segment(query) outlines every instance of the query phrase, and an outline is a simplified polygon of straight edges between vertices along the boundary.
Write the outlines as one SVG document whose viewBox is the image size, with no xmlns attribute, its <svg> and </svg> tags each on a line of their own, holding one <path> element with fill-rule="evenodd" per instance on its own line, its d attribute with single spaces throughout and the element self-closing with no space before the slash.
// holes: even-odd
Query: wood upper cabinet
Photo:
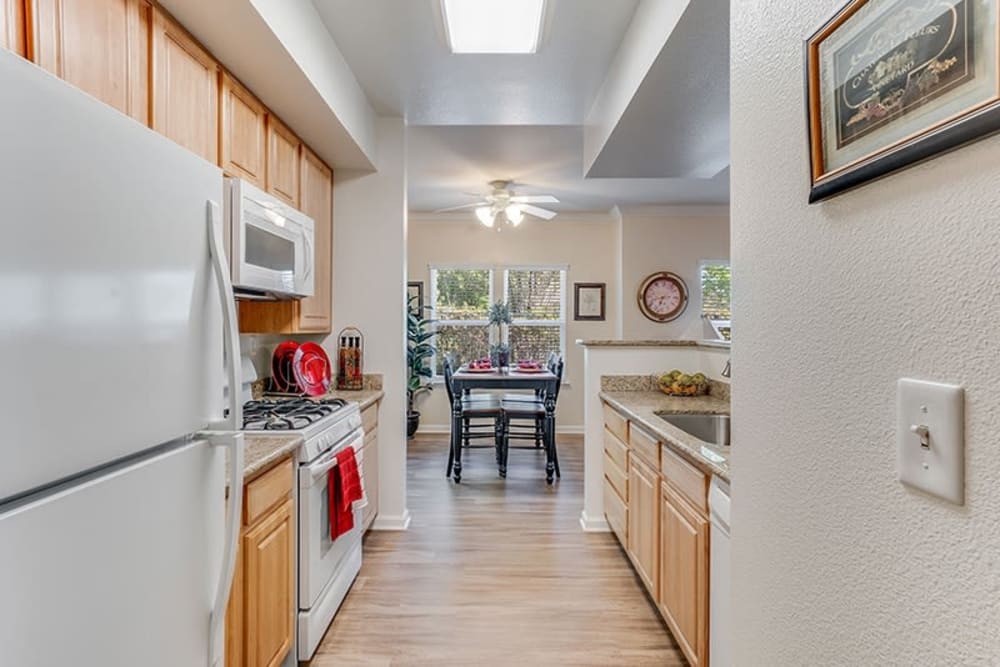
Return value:
<svg viewBox="0 0 1000 667">
<path fill-rule="evenodd" d="M 707 666 L 708 640 L 708 594 L 709 522 L 667 484 L 663 483 L 660 490 L 661 528 L 659 594 L 658 598 L 661 611 L 675 638 L 693 667 Z"/>
<path fill-rule="evenodd" d="M 0 47 L 11 50 L 22 56 L 26 56 L 26 35 L 24 6 L 22 0 L 0 0 Z"/>
<path fill-rule="evenodd" d="M 219 84 L 219 65 L 183 28 L 161 10 L 155 7 L 153 14 L 152 47 L 152 128 L 214 164 L 218 164 L 219 143 L 219 120 L 217 111 Z"/>
<path fill-rule="evenodd" d="M 265 188 L 267 143 L 266 126 L 267 111 L 263 104 L 227 72 L 223 72 L 221 81 L 220 104 L 220 165 L 227 175 L 245 179 L 261 189 Z"/>
<path fill-rule="evenodd" d="M 637 458 L 633 458 L 629 465 L 627 550 L 640 577 L 651 592 L 655 595 L 659 573 L 658 562 L 660 546 L 659 539 L 659 473 Z"/>
<path fill-rule="evenodd" d="M 313 220 L 315 225 L 314 272 L 315 291 L 313 296 L 300 301 L 299 330 L 303 332 L 329 332 L 332 325 L 332 264 L 333 250 L 332 187 L 333 171 L 309 149 L 302 145 L 300 165 L 300 209 Z"/>
<path fill-rule="evenodd" d="M 246 664 L 252 667 L 275 667 L 282 663 L 293 644 L 295 595 L 294 576 L 295 547 L 293 509 L 293 502 L 290 498 L 258 525 L 246 532 L 243 539 L 245 590 L 245 624 L 243 630 Z"/>
<path fill-rule="evenodd" d="M 30 0 L 27 4 L 29 14 L 31 57 L 36 64 L 109 105 L 145 124 L 149 124 L 149 66 L 151 6 L 144 0 Z M 4 0 L 9 7 L 11 0 Z"/>
<path fill-rule="evenodd" d="M 267 167 L 266 190 L 270 193 L 294 207 L 299 209 L 300 150 L 301 142 L 285 125 L 272 114 L 267 115 Z"/>
</svg>

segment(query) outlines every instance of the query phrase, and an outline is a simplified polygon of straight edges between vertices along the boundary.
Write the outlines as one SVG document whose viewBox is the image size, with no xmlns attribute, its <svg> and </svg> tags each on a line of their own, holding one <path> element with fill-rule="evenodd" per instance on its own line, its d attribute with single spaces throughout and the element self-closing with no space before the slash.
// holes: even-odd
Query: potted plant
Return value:
<svg viewBox="0 0 1000 667">
<path fill-rule="evenodd" d="M 433 387 L 430 383 L 433 373 L 427 362 L 432 358 L 436 351 L 432 344 L 437 332 L 430 329 L 434 321 L 424 317 L 424 311 L 431 308 L 417 303 L 417 296 L 409 298 L 407 309 L 407 356 L 408 374 L 407 397 L 407 433 L 409 438 L 415 434 L 419 426 L 420 412 L 414 409 L 415 398 L 423 393 L 432 391 Z"/>
<path fill-rule="evenodd" d="M 502 301 L 498 301 L 491 306 L 489 310 L 489 325 L 497 327 L 496 344 L 492 345 L 490 351 L 491 360 L 493 364 L 502 368 L 509 366 L 510 346 L 501 342 L 504 338 L 504 327 L 510 325 L 513 320 L 510 308 L 508 303 Z"/>
</svg>

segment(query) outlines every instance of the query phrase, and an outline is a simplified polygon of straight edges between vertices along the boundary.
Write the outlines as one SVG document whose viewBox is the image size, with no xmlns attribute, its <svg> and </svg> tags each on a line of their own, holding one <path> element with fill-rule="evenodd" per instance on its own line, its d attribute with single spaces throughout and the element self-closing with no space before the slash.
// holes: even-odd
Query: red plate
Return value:
<svg viewBox="0 0 1000 667">
<path fill-rule="evenodd" d="M 472 368 L 468 367 L 462 372 L 473 373 L 493 373 L 496 369 L 491 367 L 489 368 Z"/>
<path fill-rule="evenodd" d="M 543 368 L 519 367 L 515 369 L 514 368 L 514 372 L 521 373 L 534 374 L 539 373 L 543 373 L 547 371 L 547 369 Z"/>
<path fill-rule="evenodd" d="M 272 356 L 272 383 L 274 391 L 283 392 L 298 392 L 293 367 L 293 358 L 299 347 L 299 342 L 288 340 L 279 344 L 275 349 Z"/>
<path fill-rule="evenodd" d="M 293 362 L 293 370 L 299 389 L 311 396 L 318 396 L 326 394 L 330 389 L 332 371 L 330 361 L 324 349 L 316 343 L 307 342 L 300 345 L 295 352 Z"/>
</svg>

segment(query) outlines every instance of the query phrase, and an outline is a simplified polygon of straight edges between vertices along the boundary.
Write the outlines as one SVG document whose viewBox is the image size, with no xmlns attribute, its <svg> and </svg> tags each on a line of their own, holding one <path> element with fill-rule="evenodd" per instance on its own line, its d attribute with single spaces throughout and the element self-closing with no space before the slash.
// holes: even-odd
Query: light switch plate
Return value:
<svg viewBox="0 0 1000 667">
<path fill-rule="evenodd" d="M 964 449 L 964 390 L 959 386 L 907 379 L 900 379 L 897 388 L 897 465 L 899 480 L 906 484 L 959 505 L 964 504 L 964 474 L 965 470 Z M 922 445 L 921 433 L 926 434 L 926 446 Z"/>
</svg>

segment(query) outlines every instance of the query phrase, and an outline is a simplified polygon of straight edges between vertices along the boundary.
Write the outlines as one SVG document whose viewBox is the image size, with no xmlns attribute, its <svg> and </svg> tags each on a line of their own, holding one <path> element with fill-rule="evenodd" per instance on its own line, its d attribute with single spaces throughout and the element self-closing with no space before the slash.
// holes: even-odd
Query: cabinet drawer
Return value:
<svg viewBox="0 0 1000 667">
<path fill-rule="evenodd" d="M 691 504 L 703 513 L 707 513 L 708 509 L 707 504 L 708 478 L 702 471 L 696 468 L 666 447 L 662 451 L 661 471 L 665 479 L 676 491 L 681 493 Z"/>
<path fill-rule="evenodd" d="M 374 431 L 377 425 L 378 419 L 378 403 L 376 402 L 371 405 L 361 412 L 362 421 L 362 426 L 366 434 L 370 431 Z"/>
<path fill-rule="evenodd" d="M 628 447 L 612 433 L 605 428 L 604 435 L 604 450 L 607 454 L 623 472 L 627 472 L 628 468 Z"/>
<path fill-rule="evenodd" d="M 604 457 L 604 474 L 607 482 L 609 482 L 621 499 L 627 504 L 628 500 L 628 491 L 627 473 L 621 469 L 606 451 Z"/>
<path fill-rule="evenodd" d="M 617 494 L 609 482 L 605 478 L 603 490 L 605 516 L 609 525 L 623 546 L 627 546 L 627 506 Z"/>
<path fill-rule="evenodd" d="M 628 442 L 628 423 L 625 418 L 607 404 L 603 404 L 604 422 L 606 428 L 624 442 Z"/>
<path fill-rule="evenodd" d="M 660 465 L 660 444 L 658 440 L 650 435 L 634 424 L 630 424 L 629 431 L 629 443 L 632 453 L 639 456 L 655 469 L 659 469 Z"/>
<path fill-rule="evenodd" d="M 272 507 L 285 500 L 292 490 L 293 472 L 293 464 L 291 458 L 286 458 L 280 463 L 245 485 L 244 525 L 251 525 L 259 519 Z"/>
</svg>

